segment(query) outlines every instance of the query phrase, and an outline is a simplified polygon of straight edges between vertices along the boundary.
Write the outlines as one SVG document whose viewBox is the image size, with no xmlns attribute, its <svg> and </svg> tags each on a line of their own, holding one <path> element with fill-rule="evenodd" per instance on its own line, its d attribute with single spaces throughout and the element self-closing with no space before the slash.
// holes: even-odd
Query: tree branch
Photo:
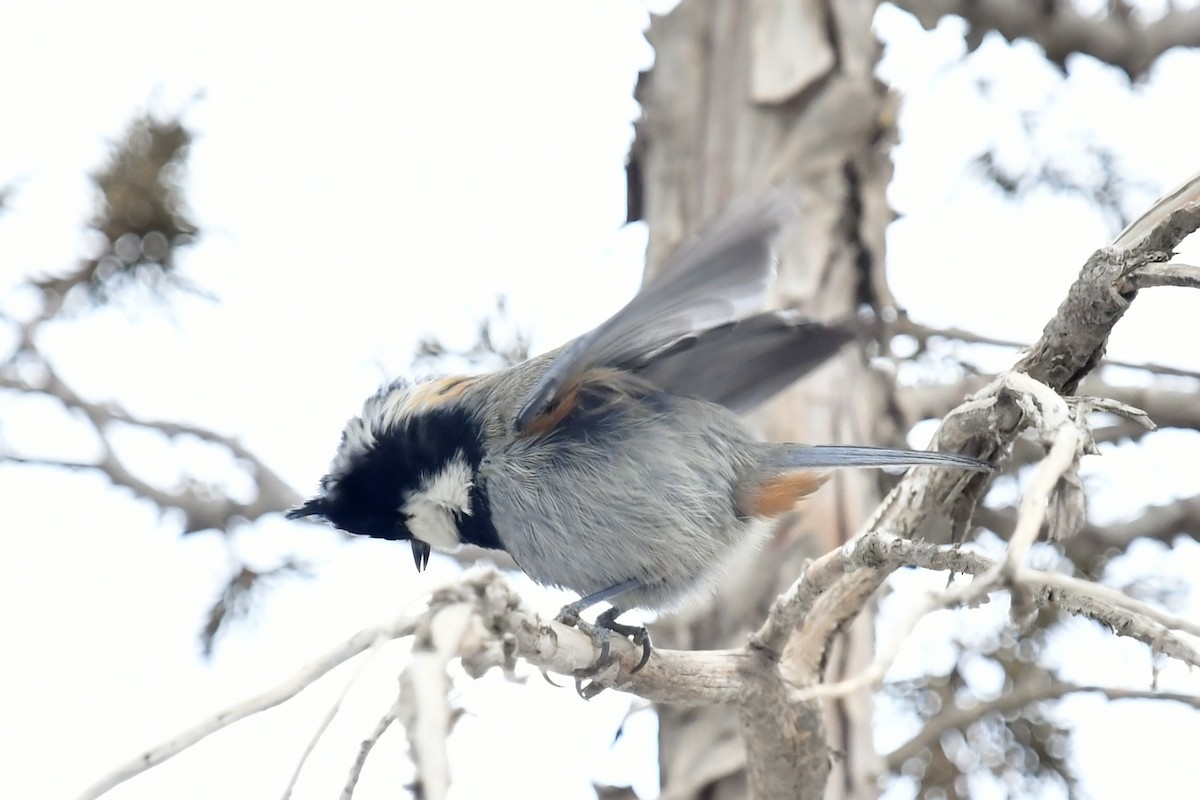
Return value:
<svg viewBox="0 0 1200 800">
<path fill-rule="evenodd" d="M 1200 226 L 1200 173 L 1152 205 L 1150 209 L 1116 237 L 1112 246 L 1093 252 L 1039 339 L 1010 371 L 948 414 L 934 438 L 933 448 L 988 457 L 1005 452 L 1027 425 L 1027 403 L 1021 399 L 1040 385 L 1052 393 L 1074 395 L 1081 381 L 1100 363 L 1112 329 L 1128 308 L 1137 291 L 1125 285 L 1129 275 L 1147 265 L 1165 262 L 1174 254 L 1174 248 Z M 926 480 L 919 469 L 911 471 L 877 510 L 873 526 L 911 535 L 929 507 L 948 508 L 959 537 L 988 483 L 985 476 L 955 476 L 947 469 Z M 1034 380 L 1029 385 L 1012 385 L 1023 374 Z M 1140 404 L 1117 398 L 1131 405 Z"/>
<path fill-rule="evenodd" d="M 1174 428 L 1200 430 L 1200 403 L 1194 390 L 1175 390 L 1158 387 L 1146 387 L 1117 385 L 1096 376 L 1089 376 L 1080 386 L 1080 392 L 1088 396 L 1108 398 L 1144 410 L 1158 428 Z"/>
<path fill-rule="evenodd" d="M 327 729 L 341 708 L 350 690 L 373 659 L 367 658 L 363 663 L 352 678 L 348 680 L 342 691 L 324 716 L 305 748 L 281 796 L 281 800 L 289 800 L 301 773 L 309 758 Z M 384 640 L 378 638 L 372 646 L 377 655 Z"/>
<path fill-rule="evenodd" d="M 423 617 L 418 626 L 412 660 L 401 676 L 401 696 L 397 702 L 407 732 L 422 797 L 431 800 L 445 800 L 450 784 L 449 758 L 446 748 L 453 721 L 453 715 L 448 698 L 450 686 L 446 670 L 450 661 L 464 651 L 464 638 L 473 622 L 474 608 L 465 602 L 446 607 L 440 614 Z"/>
<path fill-rule="evenodd" d="M 147 751 L 104 776 L 80 795 L 79 800 L 94 800 L 118 785 L 182 752 L 212 734 L 240 720 L 273 707 L 293 697 L 333 669 L 383 640 L 387 640 L 410 634 L 415 628 L 415 619 L 402 616 L 389 625 L 363 630 L 335 649 L 306 666 L 287 682 L 231 707 L 182 732 L 166 742 Z"/>
<path fill-rule="evenodd" d="M 91 469 L 104 474 L 113 484 L 130 490 L 138 497 L 150 501 L 162 509 L 178 509 L 185 514 L 184 534 L 211 529 L 227 531 L 235 520 L 254 520 L 268 513 L 275 513 L 298 503 L 301 498 L 282 478 L 237 440 L 197 426 L 172 421 L 139 419 L 114 404 L 101 404 L 84 400 L 35 349 L 26 348 L 26 355 L 37 358 L 43 378 L 37 384 L 0 370 L 0 388 L 33 395 L 41 395 L 55 399 L 66 409 L 82 414 L 92 426 L 102 445 L 102 458 L 93 462 L 58 461 L 20 454 L 3 454 L 4 460 L 59 466 L 78 470 Z M 138 478 L 115 454 L 109 442 L 109 430 L 115 424 L 123 424 L 159 432 L 170 438 L 189 436 L 223 447 L 248 471 L 256 486 L 256 498 L 247 503 L 199 491 L 189 486 L 173 491 L 162 489 Z"/>
<path fill-rule="evenodd" d="M 1032 703 L 1062 698 L 1068 694 L 1098 692 L 1112 700 L 1133 699 L 1148 699 L 1178 702 L 1200 709 L 1200 697 L 1191 695 L 1150 690 L 1138 690 L 1073 684 L 1059 681 L 1052 681 L 1044 684 L 1032 683 L 1013 686 L 996 698 L 968 708 L 952 708 L 929 720 L 915 737 L 884 757 L 888 771 L 898 772 L 909 759 L 916 757 L 948 730 L 964 728 L 990 714 L 1008 714 L 1019 711 Z"/>
<path fill-rule="evenodd" d="M 1147 265 L 1134 271 L 1127 278 L 1129 285 L 1136 290 L 1144 288 L 1171 286 L 1169 287 L 1200 288 L 1200 267 L 1175 263 Z"/>
<path fill-rule="evenodd" d="M 1026 554 L 1036 538 L 1052 505 L 1051 499 L 1069 470 L 1077 469 L 1084 439 L 1077 424 L 1071 420 L 1064 402 L 1052 393 L 1042 392 L 1041 426 L 1055 428 L 1054 443 L 1046 457 L 1038 467 L 1023 498 L 1016 528 L 1010 540 L 1004 560 L 990 567 L 970 583 L 951 587 L 942 592 L 929 594 L 922 602 L 913 605 L 900 623 L 894 626 L 890 640 L 878 648 L 872 662 L 857 675 L 837 683 L 819 684 L 801 689 L 791 697 L 794 702 L 824 697 L 841 697 L 879 686 L 917 624 L 930 613 L 938 609 L 968 605 L 1014 578 Z"/>
<path fill-rule="evenodd" d="M 1144 539 L 1163 542 L 1169 544 L 1177 537 L 1182 535 L 1200 539 L 1200 495 L 1179 499 L 1171 503 L 1145 507 L 1133 520 L 1101 526 L 1089 524 L 1084 527 L 1079 536 L 1067 543 L 1066 555 L 1078 563 L 1086 563 L 1086 558 L 1113 548 L 1125 549 L 1133 540 Z"/>
<path fill-rule="evenodd" d="M 355 759 L 351 766 L 347 779 L 340 796 L 341 800 L 352 800 L 354 790 L 361 775 L 361 771 L 374 747 L 382 736 L 397 720 L 401 703 L 399 697 L 386 712 L 380 718 L 371 732 L 362 742 Z M 440 800 L 444 795 L 431 795 Z"/>
<path fill-rule="evenodd" d="M 887 334 L 909 336 L 916 340 L 919 352 L 928 351 L 931 340 L 936 339 L 1011 349 L 1015 351 L 1022 351 L 1030 347 L 1030 343 L 985 336 L 974 332 L 959 328 L 934 328 L 914 321 L 901 309 L 894 321 L 887 324 Z M 1133 362 L 1105 357 L 1100 364 L 1101 368 L 1110 366 L 1147 372 L 1159 375 L 1182 377 L 1200 380 L 1200 371 L 1190 370 L 1149 362 Z M 972 375 L 963 379 L 966 384 L 975 384 L 970 388 L 959 391 L 957 396 L 947 395 L 951 398 L 933 406 L 920 418 L 941 417 L 961 401 L 962 396 L 981 387 L 986 380 L 978 376 Z M 1163 266 L 1165 276 L 1189 276 L 1186 272 L 1173 273 L 1173 268 L 1185 266 L 1172 263 L 1164 265 L 1150 265 L 1134 272 L 1132 280 L 1139 281 L 1142 274 L 1153 275 L 1155 266 Z M 901 387 L 900 391 L 905 392 L 914 389 L 953 389 L 954 385 L 947 386 L 940 384 L 933 386 Z M 1190 285 L 1182 277 L 1175 283 L 1168 283 L 1165 277 L 1157 285 Z M 1199 268 L 1185 267 L 1186 271 Z"/>
<path fill-rule="evenodd" d="M 967 39 L 973 50 L 988 32 L 996 31 L 1010 41 L 1020 38 L 1030 39 L 1040 46 L 1049 60 L 1065 69 L 1067 57 L 1075 53 L 1086 54 L 1124 70 L 1132 80 L 1143 76 L 1163 53 L 1176 46 L 1195 46 L 1200 40 L 1200 8 L 1170 8 L 1160 18 L 1151 22 L 1141 22 L 1138 15 L 1120 11 L 1110 5 L 1110 12 L 1101 16 L 1084 16 L 1072 3 L 1061 0 L 1046 2 L 1035 0 L 895 0 L 897 6 L 913 14 L 926 29 L 933 29 L 942 18 L 951 15 L 961 17 L 968 25 Z"/>
<path fill-rule="evenodd" d="M 428 631 L 443 672 L 447 659 L 457 652 L 469 674 L 481 674 L 493 665 L 510 669 L 518 656 L 545 670 L 567 675 L 593 663 L 598 654 L 589 636 L 555 621 L 546 622 L 526 608 L 499 572 L 482 567 L 466 574 L 458 583 L 435 593 L 422 615 L 400 617 L 390 625 L 366 629 L 305 668 L 288 682 L 214 715 L 106 775 L 81 795 L 79 800 L 93 800 L 119 784 L 163 762 L 232 723 L 291 698 L 326 673 L 379 642 Z M 763 642 L 777 641 L 786 616 L 795 614 L 795 603 L 783 602 L 772 608 L 772 616 L 744 650 L 704 651 L 656 650 L 642 671 L 629 674 L 640 659 L 640 649 L 619 638 L 612 642 L 618 665 L 595 679 L 603 686 L 625 690 L 654 701 L 684 705 L 710 705 L 744 701 L 745 675 L 755 669 L 754 663 L 773 663 Z M 1134 638 L 1171 657 L 1200 668 L 1200 652 L 1172 631 L 1200 632 L 1200 624 L 1154 608 L 1111 589 L 1065 575 L 1018 567 L 1009 580 L 1032 591 L 1034 604 L 1054 603 L 1067 611 L 1103 622 L 1118 635 Z M 837 586 L 823 572 L 850 574 L 860 571 L 885 575 L 905 566 L 985 576 L 976 582 L 952 589 L 948 602 L 998 590 L 1006 564 L 960 549 L 873 532 L 863 535 L 816 562 L 796 584 Z M 430 740 L 444 747 L 445 700 L 424 689 L 425 719 L 418 710 L 418 724 L 434 723 L 437 735 L 419 733 L 415 741 Z M 831 694 L 830 690 L 800 689 L 775 680 L 782 688 L 791 714 L 803 714 L 808 706 L 800 702 L 804 697 Z M 804 591 L 795 589 L 789 595 L 803 596 Z M 419 757 L 430 763 L 429 753 Z"/>
</svg>

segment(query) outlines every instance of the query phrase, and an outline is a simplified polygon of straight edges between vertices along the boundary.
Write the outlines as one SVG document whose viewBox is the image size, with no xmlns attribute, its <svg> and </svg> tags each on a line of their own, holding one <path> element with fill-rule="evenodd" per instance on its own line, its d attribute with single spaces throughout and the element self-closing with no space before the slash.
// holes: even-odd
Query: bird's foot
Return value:
<svg viewBox="0 0 1200 800">
<path fill-rule="evenodd" d="M 616 622 L 616 618 L 623 612 L 614 607 L 598 616 L 596 625 L 600 627 L 629 639 L 634 645 L 642 648 L 642 655 L 637 665 L 630 670 L 630 674 L 638 672 L 648 663 L 652 650 L 652 644 L 648 630 L 643 626 L 634 626 Z"/>
<path fill-rule="evenodd" d="M 610 639 L 613 633 L 629 638 L 634 645 L 642 647 L 642 656 L 639 662 L 629 673 L 635 673 L 643 668 L 650 658 L 652 647 L 648 631 L 644 627 L 627 625 L 615 621 L 622 611 L 614 607 L 600 614 L 595 624 L 586 622 L 579 618 L 577 609 L 574 604 L 564 607 L 556 617 L 557 621 L 575 627 L 590 637 L 599 654 L 592 664 L 574 672 L 577 693 L 584 699 L 590 699 L 603 691 L 604 687 L 590 680 L 618 661 L 611 649 Z"/>
</svg>

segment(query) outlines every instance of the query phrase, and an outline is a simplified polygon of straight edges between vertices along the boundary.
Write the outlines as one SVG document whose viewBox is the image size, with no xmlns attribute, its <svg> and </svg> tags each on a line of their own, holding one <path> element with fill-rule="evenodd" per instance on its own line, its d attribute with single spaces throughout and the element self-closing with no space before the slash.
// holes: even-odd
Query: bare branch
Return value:
<svg viewBox="0 0 1200 800">
<path fill-rule="evenodd" d="M 1113 383 L 1093 374 L 1088 376 L 1079 386 L 1079 394 L 1101 401 L 1093 404 L 1102 412 L 1105 400 L 1136 408 L 1144 413 L 1157 429 L 1170 428 L 1200 430 L 1200 404 L 1196 400 L 1196 392 L 1155 386 L 1127 386 Z M 947 416 L 969 393 L 981 391 L 984 385 L 984 377 L 971 375 L 956 383 L 899 387 L 896 396 L 897 404 L 910 424 L 925 419 Z M 1116 424 L 1095 428 L 1093 433 L 1094 442 L 1137 441 L 1151 430 L 1142 421 L 1118 420 Z M 1020 465 L 1031 463 L 1041 457 L 1041 452 L 1025 440 L 1017 439 L 1011 442 L 1010 463 Z"/>
<path fill-rule="evenodd" d="M 289 800 L 301 773 L 316 746 L 342 706 L 349 692 L 374 658 L 368 658 L 361 664 L 356 672 L 346 683 L 343 689 L 322 719 L 309 742 L 306 746 L 280 799 Z M 370 646 L 374 651 L 374 655 L 378 655 L 384 640 L 378 639 Z"/>
<path fill-rule="evenodd" d="M 1133 189 L 1150 189 L 1121 175 L 1116 152 L 1108 146 L 1091 141 L 1086 137 L 1078 143 L 1075 156 L 1084 159 L 1083 163 L 1066 164 L 1059 152 L 1045 152 L 1039 144 L 1036 132 L 1037 120 L 1045 117 L 1047 113 L 1030 111 L 1022 119 L 1022 128 L 1027 139 L 1026 146 L 1029 150 L 1029 163 L 1019 168 L 1010 167 L 999 157 L 994 143 L 973 160 L 972 166 L 993 185 L 1014 200 L 1018 200 L 1034 191 L 1048 189 L 1064 196 L 1074 196 L 1095 207 L 1117 231 L 1132 221 L 1126 209 L 1126 199 Z"/>
<path fill-rule="evenodd" d="M 1025 421 L 1054 445 L 1036 474 L 1023 503 L 1021 517 L 1001 572 L 1010 575 L 1032 544 L 1042 526 L 1051 497 L 1058 498 L 1052 529 L 1069 536 L 1083 521 L 1082 498 L 1063 486 L 1078 488 L 1078 480 L 1064 481 L 1065 474 L 1075 471 L 1087 437 L 1085 419 L 1077 419 L 1063 399 L 1047 387 L 1019 373 L 1006 373 L 971 399 L 982 407 L 1000 394 L 1007 394 Z M 809 564 L 799 580 L 773 603 L 766 622 L 751 640 L 754 646 L 779 656 L 785 645 L 812 654 L 809 663 L 818 663 L 830 634 L 855 615 L 888 574 L 885 570 L 863 571 L 834 589 L 833 584 L 864 563 L 855 561 L 855 551 L 841 548 Z M 863 527 L 864 532 L 884 530 L 912 537 L 929 504 L 922 501 L 939 470 L 915 470 L 889 495 Z M 928 610 L 968 599 L 951 592 L 910 622 L 914 626 Z M 879 681 L 895 653 L 882 652 L 871 668 L 880 672 L 873 680 Z M 983 592 L 1002 577 L 999 571 L 976 589 Z M 893 648 L 897 653 L 904 634 Z M 811 613 L 820 601 L 820 613 Z M 1074 499 L 1069 502 L 1060 499 L 1065 495 Z"/>
<path fill-rule="evenodd" d="M 20 377 L 0 371 L 0 389 L 8 389 L 26 394 L 38 394 L 54 398 L 68 410 L 81 413 L 93 427 L 103 446 L 102 458 L 95 462 L 62 462 L 17 454 L 4 454 L 5 459 L 28 463 L 58 465 L 73 469 L 94 469 L 105 475 L 113 484 L 130 490 L 138 497 L 148 500 L 163 509 L 180 509 L 185 515 L 184 534 L 208 529 L 227 530 L 235 520 L 254 520 L 268 513 L 274 513 L 298 503 L 301 498 L 282 478 L 237 440 L 198 426 L 171 421 L 139 419 L 114 404 L 99 404 L 84 399 L 33 349 L 29 354 L 38 358 L 43 380 L 35 385 Z M 116 456 L 108 442 L 109 429 L 116 424 L 123 424 L 159 432 L 171 438 L 190 436 L 225 448 L 250 473 L 257 489 L 256 498 L 247 504 L 226 497 L 201 492 L 188 485 L 174 491 L 162 489 L 140 479 Z"/>
<path fill-rule="evenodd" d="M 7 462 L 29 466 L 44 466 L 65 469 L 70 471 L 99 470 L 104 466 L 102 461 L 87 462 L 32 456 L 19 455 L 0 450 L 0 462 Z"/>
<path fill-rule="evenodd" d="M 1132 287 L 1123 294 L 1118 288 L 1129 273 L 1149 262 L 1148 258 L 1113 248 L 1098 250 L 1091 256 L 1054 317 L 1046 326 L 1040 339 L 1014 368 L 1065 394 L 1073 394 L 1084 377 L 1099 364 L 1112 329 L 1128 308 L 1134 294 Z"/>
<path fill-rule="evenodd" d="M 1067 555 L 1075 560 L 1079 557 L 1075 549 L 1085 549 L 1088 554 L 1113 548 L 1123 549 L 1136 539 L 1146 539 L 1170 543 L 1178 536 L 1185 535 L 1196 539 L 1200 538 L 1200 496 L 1193 496 L 1162 505 L 1150 506 L 1140 511 L 1136 518 L 1125 522 L 1102 525 L 1086 525 L 1079 536 L 1067 544 Z M 1078 559 L 1075 563 L 1086 563 Z"/>
<path fill-rule="evenodd" d="M 1094 252 L 1039 339 L 1013 369 L 949 413 L 934 438 L 935 448 L 990 457 L 1004 452 L 1028 424 L 1027 391 L 1038 385 L 1063 395 L 1075 394 L 1081 381 L 1100 363 L 1112 328 L 1124 314 L 1136 292 L 1120 290 L 1129 275 L 1145 265 L 1166 261 L 1174 253 L 1173 248 L 1200 226 L 1200 173 L 1160 200 L 1116 238 L 1113 246 Z M 955 476 L 946 471 L 928 478 L 921 475 L 928 470 L 912 470 L 881 504 L 871 525 L 911 536 L 928 507 L 949 508 L 957 537 L 965 531 L 966 524 L 989 481 L 983 476 Z M 1114 397 L 1121 402 L 1145 409 L 1160 423 L 1150 403 L 1124 397 Z M 1026 387 L 1010 385 L 1019 373 L 1034 380 Z"/>
<path fill-rule="evenodd" d="M 1146 411 L 1142 409 L 1109 397 L 1084 396 L 1075 399 L 1075 403 L 1084 413 L 1097 412 L 1109 413 L 1131 422 L 1149 432 L 1157 431 L 1158 426 Z"/>
<path fill-rule="evenodd" d="M 1090 257 L 1053 318 L 1046 325 L 1040 338 L 1016 364 L 1013 370 L 1024 373 L 1062 394 L 1074 394 L 1083 379 L 1101 363 L 1110 332 L 1126 311 L 1138 288 L 1139 275 L 1149 276 L 1144 280 L 1188 281 L 1193 267 L 1163 265 L 1174 253 L 1174 248 L 1200 226 L 1200 177 L 1199 173 L 1158 201 L 1144 214 L 1117 236 L 1112 246 L 1097 251 Z M 934 333 L 902 319 L 898 330 L 926 341 Z M 1149 404 L 1117 397 L 1121 401 L 1146 409 L 1160 424 L 1169 424 L 1158 418 Z M 1013 343 L 974 337 L 976 342 L 1005 345 Z M 949 335 L 971 341 L 963 332 L 951 331 Z M 1093 391 L 1094 395 L 1105 396 L 1103 392 Z"/>
<path fill-rule="evenodd" d="M 1178 390 L 1159 387 L 1146 387 L 1117 385 L 1096 376 L 1091 376 L 1080 385 L 1080 392 L 1093 397 L 1107 398 L 1144 410 L 1158 428 L 1176 428 L 1200 430 L 1200 406 L 1196 391 Z"/>
<path fill-rule="evenodd" d="M 449 790 L 450 782 L 449 760 L 446 747 L 452 725 L 453 715 L 448 696 L 450 686 L 446 670 L 450 661 L 464 651 L 463 641 L 472 625 L 476 609 L 469 604 L 461 603 L 448 606 L 438 614 L 423 618 L 418 628 L 412 661 L 401 677 L 401 696 L 399 709 L 406 729 L 423 797 L 433 800 L 444 800 Z"/>
<path fill-rule="evenodd" d="M 352 765 L 345 785 L 340 796 L 342 800 L 351 800 L 363 767 L 375 745 L 397 719 L 401 700 L 397 699 L 389 710 L 381 717 L 372 731 L 361 743 L 360 748 Z"/>
<path fill-rule="evenodd" d="M 922 602 L 914 604 L 901 622 L 893 626 L 890 640 L 879 647 L 871 663 L 857 675 L 837 683 L 819 684 L 801 689 L 791 697 L 794 702 L 823 697 L 841 697 L 879 686 L 917 624 L 934 610 L 968 604 L 989 593 L 1018 572 L 1020 564 L 1042 528 L 1053 495 L 1067 471 L 1077 467 L 1083 441 L 1079 429 L 1069 416 L 1065 403 L 1051 392 L 1032 389 L 1039 394 L 1043 426 L 1056 428 L 1054 443 L 1047 456 L 1038 467 L 1022 500 L 1017 527 L 1010 540 L 1005 559 L 985 572 L 971 583 L 955 586 L 938 593 L 931 593 Z"/>
<path fill-rule="evenodd" d="M 1074 53 L 1086 54 L 1124 70 L 1130 78 L 1142 77 L 1161 54 L 1176 46 L 1193 46 L 1200 41 L 1200 8 L 1171 8 L 1158 19 L 1151 22 L 1140 22 L 1138 15 L 1113 11 L 1101 16 L 1085 16 L 1073 3 L 1062 0 L 1047 2 L 1036 0 L 897 0 L 898 7 L 911 12 L 927 30 L 935 27 L 941 18 L 952 15 L 963 18 L 968 26 L 968 41 L 974 48 L 987 32 L 996 31 L 1010 41 L 1026 37 L 1041 46 L 1047 59 L 1064 68 L 1066 59 Z"/>
<path fill-rule="evenodd" d="M 567 675 L 594 662 L 597 655 L 590 637 L 558 622 L 546 622 L 527 609 L 498 571 L 478 568 L 465 575 L 459 583 L 435 593 L 426 612 L 416 617 L 403 616 L 388 626 L 364 630 L 313 663 L 284 684 L 214 715 L 111 772 L 81 795 L 81 800 L 93 800 L 117 785 L 161 763 L 229 724 L 285 701 L 330 670 L 379 642 L 426 631 L 434 645 L 433 657 L 443 674 L 448 653 L 460 655 L 466 670 L 476 675 L 492 666 L 510 667 L 517 656 L 541 668 Z M 744 676 L 771 659 L 761 641 L 778 641 L 778 618 L 743 651 L 656 651 L 641 672 L 629 674 L 640 659 L 640 649 L 616 639 L 617 670 L 595 678 L 603 686 L 625 690 L 654 701 L 686 705 L 709 705 L 743 701 Z M 1010 580 L 1032 591 L 1035 604 L 1054 603 L 1068 611 L 1103 622 L 1119 635 L 1136 638 L 1166 655 L 1200 667 L 1200 652 L 1172 631 L 1200 632 L 1200 624 L 1160 610 L 1110 589 L 1065 575 L 1018 567 Z M 934 599 L 943 604 L 964 601 L 1000 589 L 1005 565 L 977 554 L 880 533 L 867 533 L 814 564 L 817 570 L 888 574 L 903 565 L 983 576 Z M 443 676 L 418 704 L 418 725 L 433 724 L 432 734 L 418 733 L 414 741 L 425 739 L 443 743 L 447 724 Z M 785 692 L 793 713 L 804 713 L 802 699 L 848 691 L 846 683 Z M 773 612 L 778 616 L 794 613 L 786 602 Z M 874 671 L 853 680 L 870 686 Z M 1046 470 L 1058 469 L 1056 459 L 1048 458 Z M 812 582 L 825 580 L 818 574 Z"/>
<path fill-rule="evenodd" d="M 291 698 L 336 667 L 375 645 L 378 641 L 394 639 L 412 633 L 415 628 L 415 619 L 401 616 L 390 625 L 367 629 L 360 632 L 335 649 L 306 666 L 287 682 L 226 709 L 177 735 L 168 741 L 147 751 L 104 776 L 80 795 L 80 800 L 94 800 L 118 785 L 182 752 L 212 734 L 242 719 L 273 707 Z"/>
<path fill-rule="evenodd" d="M 1161 505 L 1149 506 L 1139 511 L 1136 517 L 1127 521 L 1100 525 L 1086 522 L 1077 534 L 1063 543 L 1064 555 L 1085 574 L 1095 573 L 1098 564 L 1115 552 L 1124 551 L 1134 540 L 1151 540 L 1171 545 L 1178 536 L 1185 536 L 1200 540 L 1200 496 L 1192 496 Z M 978 508 L 974 519 L 981 525 L 1001 535 L 1015 524 L 1015 509 L 1011 507 L 995 508 L 985 506 Z"/>
<path fill-rule="evenodd" d="M 1200 371 L 1190 370 L 1152 362 L 1133 362 L 1105 357 L 1101 363 L 1100 367 L 1116 367 L 1147 372 L 1157 375 L 1179 377 L 1200 380 Z"/>
<path fill-rule="evenodd" d="M 934 328 L 914 321 L 902 310 L 894 321 L 888 324 L 887 329 L 890 335 L 899 334 L 909 336 L 918 342 L 918 351 L 928 350 L 931 341 L 937 339 L 1011 349 L 1017 351 L 1024 350 L 1030 347 L 1030 343 L 985 336 L 960 328 Z M 963 396 L 980 388 L 985 381 L 982 377 L 971 375 L 963 379 L 968 388 L 959 389 L 953 385 L 939 384 L 935 386 L 901 387 L 900 392 L 932 390 L 945 392 L 939 396 L 949 398 L 934 404 L 926 404 L 927 410 L 921 418 L 940 417 L 960 402 Z M 1100 363 L 1101 367 L 1111 366 L 1163 375 L 1182 377 L 1200 380 L 1200 372 L 1151 362 L 1133 362 L 1105 357 Z M 1153 270 L 1156 265 L 1149 265 L 1136 271 L 1135 276 L 1146 270 Z M 1173 263 L 1160 266 L 1167 268 L 1181 266 Z"/>
<path fill-rule="evenodd" d="M 885 756 L 886 766 L 891 771 L 897 771 L 910 759 L 917 756 L 948 730 L 964 728 L 989 714 L 1007 714 L 1018 711 L 1032 703 L 1060 698 L 1069 694 L 1099 692 L 1111 700 L 1134 699 L 1150 699 L 1182 703 L 1200 709 L 1200 697 L 1191 695 L 1150 690 L 1138 690 L 1073 684 L 1067 682 L 1051 681 L 1043 684 L 1033 683 L 1015 686 L 992 700 L 967 708 L 952 708 L 929 720 L 915 737 Z"/>
<path fill-rule="evenodd" d="M 1067 608 L 1074 613 L 1080 613 L 1093 618 L 1097 618 L 1086 610 L 1092 607 L 1101 608 L 1106 616 L 1114 612 L 1126 612 L 1158 625 L 1165 630 L 1179 630 L 1200 637 L 1200 623 L 1157 608 L 1147 603 L 1133 598 L 1118 590 L 1091 581 L 1057 573 L 1018 567 L 1013 576 L 1013 581 L 1034 587 L 1071 591 L 1074 608 Z"/>
<path fill-rule="evenodd" d="M 927 349 L 930 339 L 938 338 L 961 341 L 966 343 L 1018 349 L 1026 348 L 1029 343 L 985 336 L 969 330 L 954 327 L 946 328 L 933 328 L 916 322 L 905 312 L 899 312 L 895 319 L 887 324 L 888 333 L 892 335 L 900 334 L 913 337 L 918 343 L 921 350 Z"/>
<path fill-rule="evenodd" d="M 1144 259 L 1145 263 L 1166 261 L 1173 254 L 1176 247 L 1200 226 L 1200 173 L 1190 177 L 1173 190 L 1159 199 L 1140 217 L 1119 234 L 1112 244 L 1112 248 L 1127 252 L 1136 259 Z M 1192 13 L 1200 13 L 1199 7 Z"/>
<path fill-rule="evenodd" d="M 1147 265 L 1134 271 L 1128 276 L 1127 281 L 1135 290 L 1144 288 L 1165 286 L 1189 288 L 1200 288 L 1200 267 L 1174 263 Z"/>
</svg>

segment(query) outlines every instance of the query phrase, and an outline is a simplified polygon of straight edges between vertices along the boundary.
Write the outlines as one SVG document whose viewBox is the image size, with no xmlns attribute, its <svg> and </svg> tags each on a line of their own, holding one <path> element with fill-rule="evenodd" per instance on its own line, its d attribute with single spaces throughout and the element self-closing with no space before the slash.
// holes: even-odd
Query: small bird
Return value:
<svg viewBox="0 0 1200 800">
<path fill-rule="evenodd" d="M 612 605 L 590 629 L 602 652 L 593 669 L 608 662 L 608 632 L 627 635 L 643 648 L 639 670 L 652 653 L 645 629 L 616 622 L 622 612 L 636 608 L 667 611 L 714 592 L 739 552 L 765 540 L 769 522 L 821 487 L 832 468 L 928 465 L 988 471 L 989 465 L 967 456 L 890 448 L 769 443 L 762 440 L 738 417 L 829 358 L 855 335 L 853 327 L 807 321 L 790 311 L 760 311 L 774 270 L 770 243 L 789 215 L 789 204 L 777 193 L 734 207 L 673 255 L 624 308 L 593 330 L 548 353 L 487 375 L 442 377 L 413 385 L 400 379 L 380 389 L 348 423 L 318 495 L 287 514 L 291 518 L 316 516 L 349 533 L 410 543 L 418 571 L 426 567 L 431 549 L 450 552 L 464 544 L 506 551 L 535 582 L 577 592 L 581 599 L 564 607 L 558 619 L 578 625 L 580 611 L 605 601 Z"/>
</svg>

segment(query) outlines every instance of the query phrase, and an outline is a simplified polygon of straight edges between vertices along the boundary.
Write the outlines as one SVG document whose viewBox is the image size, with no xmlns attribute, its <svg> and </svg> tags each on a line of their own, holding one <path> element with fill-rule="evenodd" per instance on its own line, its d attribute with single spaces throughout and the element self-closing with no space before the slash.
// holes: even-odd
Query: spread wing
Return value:
<svg viewBox="0 0 1200 800">
<path fill-rule="evenodd" d="M 566 344 L 530 392 L 514 421 L 515 432 L 523 431 L 534 419 L 556 403 L 560 392 L 588 369 L 603 366 L 631 368 L 650 363 L 654 354 L 668 349 L 691 336 L 698 345 L 697 335 L 716 327 L 735 322 L 760 308 L 773 271 L 770 243 L 792 211 L 782 193 L 769 193 L 750 202 L 734 205 L 691 242 L 674 252 L 657 276 L 647 282 L 628 304 L 592 331 Z"/>
<path fill-rule="evenodd" d="M 740 413 L 747 412 L 785 388 L 832 356 L 856 335 L 856 327 L 850 323 L 829 326 L 805 319 L 790 310 L 759 314 L 681 339 L 666 349 L 653 355 L 640 364 L 623 365 L 656 385 L 673 393 L 706 399 Z"/>
</svg>

